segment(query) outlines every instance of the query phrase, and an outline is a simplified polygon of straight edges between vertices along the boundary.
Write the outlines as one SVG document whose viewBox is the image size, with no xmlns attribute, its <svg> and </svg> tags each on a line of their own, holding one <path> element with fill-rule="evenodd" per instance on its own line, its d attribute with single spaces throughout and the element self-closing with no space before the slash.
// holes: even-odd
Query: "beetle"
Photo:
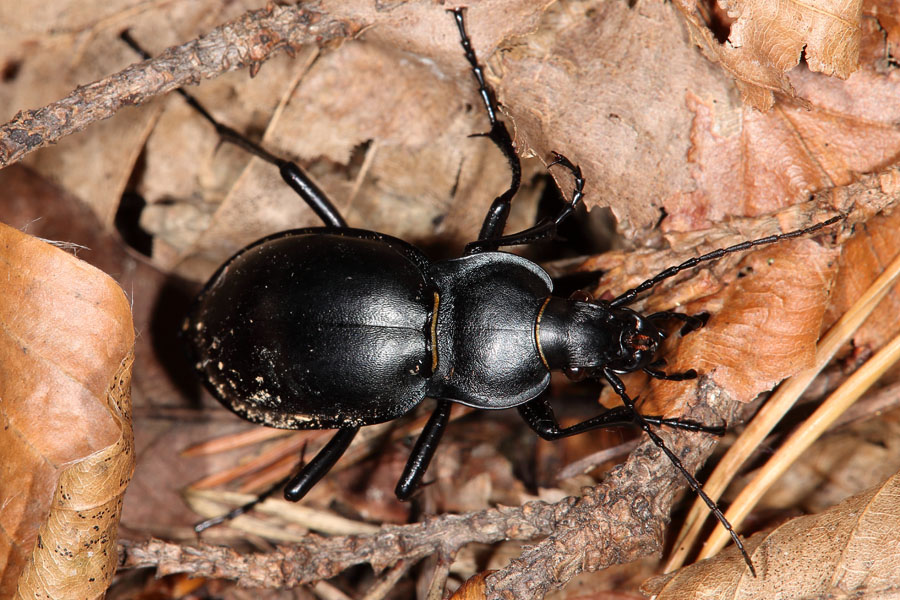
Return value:
<svg viewBox="0 0 900 600">
<path fill-rule="evenodd" d="M 549 166 L 565 167 L 575 179 L 572 194 L 556 218 L 514 234 L 502 234 L 521 176 L 519 158 L 467 34 L 462 9 L 452 9 L 463 51 L 474 75 L 491 126 L 487 135 L 504 155 L 511 169 L 510 187 L 493 201 L 477 237 L 459 258 L 434 262 L 413 245 L 385 234 L 349 227 L 329 199 L 295 163 L 279 158 L 216 119 L 188 93 L 177 90 L 225 139 L 278 167 L 281 177 L 318 215 L 326 226 L 277 232 L 241 249 L 214 273 L 195 301 L 182 327 L 196 369 L 209 391 L 226 407 L 249 421 L 281 429 L 337 429 L 328 443 L 286 483 L 284 497 L 297 502 L 335 465 L 361 427 L 397 419 L 431 396 L 438 403 L 415 444 L 395 490 L 400 499 L 409 499 L 419 486 L 449 420 L 453 402 L 488 410 L 514 408 L 541 438 L 553 440 L 605 427 L 636 424 L 668 457 L 729 532 L 753 572 L 753 566 L 740 539 L 717 506 L 650 425 L 721 435 L 725 428 L 680 419 L 641 415 L 619 375 L 639 371 L 662 380 L 681 381 L 698 377 L 695 370 L 666 374 L 657 355 L 668 321 L 681 321 L 683 335 L 705 324 L 702 317 L 666 311 L 644 316 L 628 307 L 644 292 L 681 271 L 734 252 L 811 233 L 842 218 L 836 217 L 804 229 L 741 243 L 700 256 L 669 268 L 611 300 L 595 300 L 583 293 L 569 298 L 555 297 L 551 278 L 536 263 L 498 249 L 553 237 L 559 224 L 572 214 L 583 198 L 585 182 L 579 167 L 557 152 Z M 607 381 L 624 404 L 570 427 L 561 427 L 544 397 L 553 370 L 563 370 L 572 378 L 591 377 Z M 141 52 L 125 32 L 123 39 Z"/>
</svg>

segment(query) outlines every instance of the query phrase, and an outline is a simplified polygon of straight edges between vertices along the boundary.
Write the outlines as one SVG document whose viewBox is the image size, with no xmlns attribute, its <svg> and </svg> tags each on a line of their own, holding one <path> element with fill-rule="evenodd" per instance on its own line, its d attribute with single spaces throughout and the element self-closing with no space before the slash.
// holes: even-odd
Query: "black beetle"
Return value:
<svg viewBox="0 0 900 600">
<path fill-rule="evenodd" d="M 183 326 L 196 368 L 208 389 L 223 405 L 252 422 L 286 429 L 338 429 L 329 443 L 286 484 L 285 497 L 293 502 L 303 497 L 335 464 L 361 427 L 401 417 L 430 395 L 439 402 L 415 445 L 395 492 L 400 499 L 408 499 L 421 481 L 447 423 L 453 401 L 481 409 L 517 408 L 527 424 L 545 439 L 557 439 L 602 427 L 638 425 L 666 454 L 727 529 L 753 570 L 741 541 L 718 508 L 648 424 L 662 425 L 721 435 L 723 428 L 688 421 L 640 415 L 618 375 L 642 370 L 654 378 L 677 381 L 696 377 L 696 371 L 665 374 L 655 354 L 665 335 L 661 324 L 675 319 L 684 323 L 683 334 L 704 324 L 703 318 L 668 311 L 644 316 L 626 307 L 642 292 L 681 271 L 732 252 L 807 234 L 838 220 L 839 216 L 807 229 L 750 241 L 703 255 L 666 270 L 610 301 L 595 301 L 585 294 L 567 299 L 552 296 L 551 278 L 533 262 L 496 249 L 554 236 L 558 224 L 571 214 L 582 198 L 584 183 L 580 169 L 558 153 L 551 164 L 566 167 L 576 180 L 572 197 L 555 219 L 515 234 L 502 235 L 512 199 L 520 185 L 520 164 L 505 124 L 497 118 L 497 105 L 465 32 L 462 9 L 452 10 L 466 57 L 472 68 L 492 128 L 486 134 L 504 154 L 512 171 L 510 188 L 493 201 L 477 240 L 468 245 L 462 258 L 433 262 L 414 246 L 385 234 L 350 228 L 325 195 L 297 165 L 277 157 L 215 119 L 189 94 L 178 90 L 225 138 L 278 167 L 283 178 L 322 219 L 327 227 L 284 231 L 264 238 L 238 252 L 217 270 L 201 292 Z M 551 370 L 565 370 L 570 376 L 604 378 L 625 404 L 571 427 L 561 427 L 541 394 L 548 388 Z M 140 51 L 125 33 L 122 38 Z"/>
</svg>

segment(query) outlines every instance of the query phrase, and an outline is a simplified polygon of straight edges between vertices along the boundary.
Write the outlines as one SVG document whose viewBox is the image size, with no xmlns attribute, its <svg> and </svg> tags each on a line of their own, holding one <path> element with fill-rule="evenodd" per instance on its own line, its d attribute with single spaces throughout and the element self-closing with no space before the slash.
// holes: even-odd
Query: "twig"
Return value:
<svg viewBox="0 0 900 600">
<path fill-rule="evenodd" d="M 530 550 L 506 569 L 492 576 L 495 591 L 528 589 L 519 598 L 541 597 L 547 590 L 560 586 L 582 570 L 594 570 L 658 551 L 674 494 L 684 483 L 650 442 L 639 447 L 626 463 L 613 471 L 605 482 L 588 490 L 582 498 L 567 498 L 557 503 L 531 502 L 519 507 L 504 507 L 459 515 L 441 515 L 413 525 L 383 527 L 376 534 L 332 537 L 309 536 L 296 545 L 273 552 L 242 555 L 230 549 L 205 545 L 189 547 L 157 540 L 142 543 L 122 542 L 120 564 L 123 568 L 156 566 L 160 576 L 175 573 L 238 580 L 242 585 L 272 588 L 289 587 L 329 578 L 354 565 L 370 563 L 377 572 L 402 560 L 412 563 L 435 553 L 450 556 L 467 543 L 492 543 L 504 540 L 530 540 L 550 536 L 548 540 Z M 674 451 L 678 453 L 688 468 L 694 469 L 715 443 L 710 436 L 663 432 Z"/>
<path fill-rule="evenodd" d="M 193 575 L 238 580 L 242 585 L 270 588 L 290 587 L 332 577 L 351 566 L 369 563 L 377 572 L 401 560 L 415 561 L 437 552 L 451 553 L 469 542 L 490 543 L 507 539 L 527 540 L 547 535 L 568 519 L 576 501 L 573 497 L 556 503 L 531 502 L 519 507 L 507 507 L 460 515 L 442 515 L 413 525 L 384 527 L 377 533 L 369 535 L 325 537 L 310 535 L 296 545 L 273 552 L 242 555 L 230 549 L 202 544 L 192 547 L 156 540 L 141 543 L 125 542 L 121 544 L 120 567 L 140 567 L 157 566 L 159 576 L 175 573 L 189 573 Z"/>
<path fill-rule="evenodd" d="M 111 117 L 123 106 L 139 104 L 183 86 L 249 65 L 253 74 L 260 64 L 280 50 L 289 52 L 311 43 L 322 44 L 330 40 L 350 38 L 363 28 L 363 24 L 333 18 L 321 12 L 314 6 L 277 6 L 273 4 L 265 9 L 251 11 L 195 40 L 167 50 L 157 57 L 129 67 L 120 72 L 76 89 L 65 98 L 39 109 L 19 111 L 10 122 L 0 126 L 0 168 L 16 163 L 26 154 L 85 128 L 90 123 Z"/>
</svg>

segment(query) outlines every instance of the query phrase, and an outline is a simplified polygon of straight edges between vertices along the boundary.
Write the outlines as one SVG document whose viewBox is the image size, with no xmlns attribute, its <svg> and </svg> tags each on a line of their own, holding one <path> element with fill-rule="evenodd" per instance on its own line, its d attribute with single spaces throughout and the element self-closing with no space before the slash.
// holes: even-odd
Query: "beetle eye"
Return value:
<svg viewBox="0 0 900 600">
<path fill-rule="evenodd" d="M 587 302 L 593 302 L 593 298 L 590 294 L 583 290 L 579 290 L 574 291 L 570 296 L 569 299 L 574 301 Z"/>
<path fill-rule="evenodd" d="M 588 374 L 588 370 L 584 368 L 576 367 L 568 367 L 563 370 L 568 379 L 575 381 L 581 381 L 585 379 Z"/>
</svg>

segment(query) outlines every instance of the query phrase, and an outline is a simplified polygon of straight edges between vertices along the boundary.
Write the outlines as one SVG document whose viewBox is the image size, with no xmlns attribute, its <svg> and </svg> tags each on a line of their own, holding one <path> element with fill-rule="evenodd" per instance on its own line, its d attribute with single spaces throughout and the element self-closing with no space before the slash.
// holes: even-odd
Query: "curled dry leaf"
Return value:
<svg viewBox="0 0 900 600">
<path fill-rule="evenodd" d="M 748 402 L 783 379 L 811 365 L 834 279 L 837 274 L 836 261 L 841 251 L 807 239 L 787 243 L 752 254 L 740 263 L 739 275 L 745 275 L 733 281 L 719 294 L 690 306 L 688 313 L 708 312 L 712 315 L 706 326 L 684 337 L 671 367 L 675 371 L 694 368 L 724 390 L 735 400 Z M 662 396 L 674 387 L 654 382 L 656 401 L 660 402 L 660 408 L 669 406 L 671 401 Z"/>
<path fill-rule="evenodd" d="M 489 570 L 478 573 L 467 580 L 458 588 L 450 598 L 450 600 L 483 600 L 485 597 L 485 578 L 493 572 Z"/>
<path fill-rule="evenodd" d="M 845 313 L 853 303 L 875 280 L 900 251 L 900 240 L 896 234 L 900 226 L 900 212 L 895 211 L 891 214 L 879 215 L 858 226 L 858 233 L 851 238 L 845 246 L 839 264 L 842 275 L 833 295 L 826 318 L 827 323 L 833 323 Z M 878 306 L 866 322 L 853 336 L 853 351 L 866 355 L 876 351 L 900 332 L 900 321 L 896 318 L 900 311 L 900 291 L 896 286 Z"/>
<path fill-rule="evenodd" d="M 122 498 L 133 469 L 133 440 L 130 417 L 130 371 L 134 338 L 128 300 L 120 287 L 101 272 L 61 250 L 0 223 L 0 391 L 0 464 L 4 468 L 0 483 L 0 596 L 35 598 L 100 598 L 111 580 L 117 563 L 116 536 Z"/>
<path fill-rule="evenodd" d="M 673 574 L 651 580 L 644 585 L 645 592 L 655 594 L 655 600 L 705 598 L 714 597 L 720 599 L 743 598 L 884 597 L 879 594 L 898 594 L 897 572 L 900 567 L 900 552 L 896 546 L 900 533 L 900 473 L 874 488 L 851 498 L 819 514 L 796 518 L 767 533 L 754 536 L 747 542 L 759 576 L 754 579 L 742 565 L 742 559 L 733 547 L 715 557 L 685 568 Z"/>
<path fill-rule="evenodd" d="M 862 0 L 816 0 L 812 2 L 771 2 L 764 0 L 727 0 L 720 3 L 730 19 L 734 19 L 728 41 L 720 45 L 711 27 L 702 19 L 697 0 L 679 0 L 675 3 L 681 12 L 694 39 L 711 60 L 718 62 L 735 78 L 746 103 L 761 110 L 770 109 L 774 102 L 773 91 L 793 96 L 793 89 L 785 74 L 798 64 L 803 52 L 810 69 L 846 79 L 857 67 L 860 48 L 860 24 Z"/>
</svg>

